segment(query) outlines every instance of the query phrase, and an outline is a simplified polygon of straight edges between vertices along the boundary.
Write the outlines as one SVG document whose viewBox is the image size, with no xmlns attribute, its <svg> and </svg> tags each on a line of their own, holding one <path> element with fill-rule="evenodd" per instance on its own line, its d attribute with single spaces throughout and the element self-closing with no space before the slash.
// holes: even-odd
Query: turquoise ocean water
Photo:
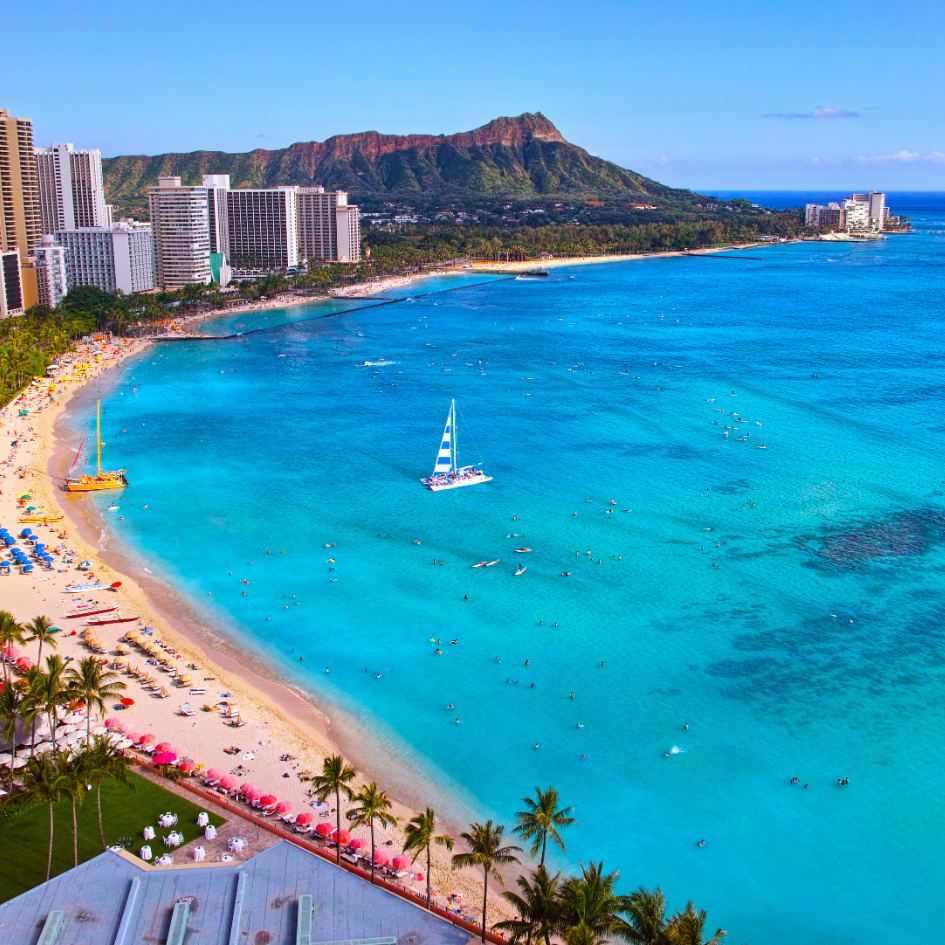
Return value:
<svg viewBox="0 0 945 945">
<path fill-rule="evenodd" d="M 164 344 L 124 367 L 103 405 L 110 463 L 130 470 L 122 520 L 104 511 L 111 533 L 140 562 L 179 587 L 217 627 L 316 695 L 347 745 L 391 788 L 421 796 L 452 817 L 492 817 L 509 826 L 523 794 L 553 783 L 580 819 L 554 865 L 570 870 L 593 858 L 621 871 L 623 889 L 660 884 L 675 908 L 691 896 L 735 942 L 801 943 L 945 939 L 932 906 L 945 880 L 945 709 L 945 493 L 943 487 L 945 213 L 913 212 L 917 234 L 868 245 L 795 244 L 716 259 L 675 258 L 554 269 L 546 281 L 507 280 L 324 319 L 325 305 L 230 318 L 210 327 L 267 328 L 234 341 Z M 460 460 L 484 461 L 493 483 L 436 494 L 425 491 L 451 397 L 458 401 Z M 417 293 L 476 281 L 457 276 L 428 282 Z M 67 421 L 79 430 L 88 421 L 88 404 Z"/>
</svg>

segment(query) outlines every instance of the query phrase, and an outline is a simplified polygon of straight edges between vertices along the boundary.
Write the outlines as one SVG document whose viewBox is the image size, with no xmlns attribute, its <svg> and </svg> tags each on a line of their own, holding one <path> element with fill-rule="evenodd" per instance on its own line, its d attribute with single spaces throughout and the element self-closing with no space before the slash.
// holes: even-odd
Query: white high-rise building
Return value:
<svg viewBox="0 0 945 945">
<path fill-rule="evenodd" d="M 208 196 L 208 204 L 210 247 L 210 253 L 221 253 L 229 258 L 228 231 L 227 195 L 230 189 L 230 175 L 202 175 L 203 186 L 207 188 Z"/>
<path fill-rule="evenodd" d="M 302 259 L 336 262 L 360 262 L 360 232 L 358 207 L 347 203 L 347 192 L 327 192 L 320 186 L 298 188 L 299 250 Z"/>
<path fill-rule="evenodd" d="M 208 195 L 207 187 L 183 187 L 179 176 L 167 176 L 158 178 L 158 186 L 149 188 L 148 193 L 153 239 L 155 287 L 176 288 L 186 285 L 211 282 Z"/>
<path fill-rule="evenodd" d="M 67 267 L 67 249 L 57 243 L 55 237 L 47 234 L 42 237 L 40 246 L 32 248 L 31 253 L 35 261 L 34 266 L 36 273 L 39 304 L 54 308 L 59 304 L 66 295 L 68 290 Z"/>
<path fill-rule="evenodd" d="M 236 271 L 271 271 L 298 267 L 299 262 L 297 206 L 297 186 L 268 189 L 244 189 L 230 190 L 226 193 L 229 259 Z"/>
<path fill-rule="evenodd" d="M 154 287 L 154 271 L 152 230 L 148 225 L 118 224 L 111 228 L 86 228 L 56 232 L 55 242 L 67 250 L 66 263 L 69 286 L 84 285 L 96 286 L 108 292 L 120 291 L 127 294 L 149 290 Z"/>
<path fill-rule="evenodd" d="M 109 225 L 109 214 L 104 194 L 101 153 L 98 149 L 76 151 L 72 143 L 57 143 L 48 148 L 34 148 L 38 175 L 42 232 L 48 235 L 60 230 Z"/>
</svg>

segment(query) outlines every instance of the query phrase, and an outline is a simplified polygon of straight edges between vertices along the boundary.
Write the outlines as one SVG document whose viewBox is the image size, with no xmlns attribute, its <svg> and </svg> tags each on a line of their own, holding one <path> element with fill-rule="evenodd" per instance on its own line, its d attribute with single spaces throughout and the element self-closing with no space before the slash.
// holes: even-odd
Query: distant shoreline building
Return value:
<svg viewBox="0 0 945 945">
<path fill-rule="evenodd" d="M 279 187 L 271 189 L 240 189 L 227 191 L 227 227 L 230 265 L 237 271 L 276 271 L 299 267 L 299 255 L 297 208 L 297 187 Z"/>
<path fill-rule="evenodd" d="M 23 314 L 25 310 L 22 285 L 21 262 L 18 250 L 14 248 L 8 250 L 0 248 L 0 319 Z"/>
<path fill-rule="evenodd" d="M 158 186 L 148 188 L 148 194 L 153 240 L 154 266 L 154 286 L 162 288 L 174 289 L 193 284 L 203 284 L 211 281 L 208 194 L 207 188 L 200 186 L 182 186 L 180 176 L 163 176 L 158 178 Z"/>
<path fill-rule="evenodd" d="M 76 151 L 72 143 L 54 143 L 50 148 L 38 147 L 34 149 L 37 165 L 42 231 L 46 235 L 62 230 L 71 230 L 84 227 L 104 227 L 110 225 L 110 213 L 105 200 L 101 153 L 98 149 Z"/>
<path fill-rule="evenodd" d="M 67 294 L 69 286 L 67 268 L 67 250 L 56 242 L 55 236 L 43 235 L 39 246 L 33 248 L 32 254 L 37 281 L 38 303 L 54 309 Z"/>
<path fill-rule="evenodd" d="M 58 231 L 55 235 L 55 242 L 66 250 L 66 265 L 69 286 L 95 286 L 109 292 L 119 291 L 125 294 L 150 290 L 155 287 L 152 229 L 150 225 L 119 223 L 112 227 L 92 227 Z"/>
<path fill-rule="evenodd" d="M 348 194 L 344 191 L 326 192 L 322 186 L 298 187 L 298 218 L 300 255 L 309 261 L 319 260 L 329 262 L 354 263 L 361 261 L 360 240 L 360 216 L 358 207 L 347 203 Z"/>
<path fill-rule="evenodd" d="M 890 213 L 885 201 L 886 193 L 870 191 L 866 193 L 855 193 L 841 203 L 832 202 L 825 206 L 816 204 L 807 204 L 805 210 L 805 225 L 809 227 L 831 227 L 852 232 L 880 231 L 886 228 Z"/>
</svg>

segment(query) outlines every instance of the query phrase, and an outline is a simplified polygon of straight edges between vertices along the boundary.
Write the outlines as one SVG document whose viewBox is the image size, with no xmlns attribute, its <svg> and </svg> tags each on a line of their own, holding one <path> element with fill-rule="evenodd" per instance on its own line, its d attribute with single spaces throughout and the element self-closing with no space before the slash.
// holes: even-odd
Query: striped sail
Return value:
<svg viewBox="0 0 945 945">
<path fill-rule="evenodd" d="M 451 400 L 451 405 L 436 462 L 433 475 L 438 475 L 451 472 L 453 468 L 454 413 L 455 402 Z"/>
</svg>

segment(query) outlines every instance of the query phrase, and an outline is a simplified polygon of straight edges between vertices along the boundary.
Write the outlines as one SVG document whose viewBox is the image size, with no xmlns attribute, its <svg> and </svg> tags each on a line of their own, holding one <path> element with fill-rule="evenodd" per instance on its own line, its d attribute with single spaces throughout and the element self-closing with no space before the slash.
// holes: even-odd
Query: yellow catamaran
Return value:
<svg viewBox="0 0 945 945">
<path fill-rule="evenodd" d="M 83 474 L 86 461 L 83 456 L 84 452 L 85 436 L 77 453 L 76 458 L 65 479 L 65 487 L 68 492 L 88 492 L 123 488 L 128 485 L 124 469 L 116 471 L 103 471 L 101 464 L 101 449 L 102 445 L 100 430 L 100 400 L 97 404 L 96 423 L 97 471 L 95 476 Z"/>
</svg>

